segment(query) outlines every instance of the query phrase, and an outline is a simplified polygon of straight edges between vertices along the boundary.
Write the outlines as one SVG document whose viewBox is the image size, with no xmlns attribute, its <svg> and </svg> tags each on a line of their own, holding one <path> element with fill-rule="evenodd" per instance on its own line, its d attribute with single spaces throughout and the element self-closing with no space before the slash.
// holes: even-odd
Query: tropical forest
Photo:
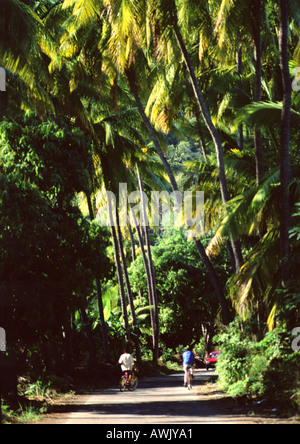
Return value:
<svg viewBox="0 0 300 444">
<path fill-rule="evenodd" d="M 188 346 L 194 350 L 199 368 L 205 369 L 205 358 L 214 350 L 222 351 L 216 369 L 218 388 L 232 398 L 265 404 L 288 415 L 300 415 L 300 175 L 300 0 L 0 0 L 0 402 L 3 420 L 16 423 L 21 409 L 33 410 L 24 400 L 36 394 L 46 399 L 48 393 L 84 390 L 119 381 L 119 357 L 129 346 L 142 378 L 181 369 L 180 356 Z"/>
</svg>

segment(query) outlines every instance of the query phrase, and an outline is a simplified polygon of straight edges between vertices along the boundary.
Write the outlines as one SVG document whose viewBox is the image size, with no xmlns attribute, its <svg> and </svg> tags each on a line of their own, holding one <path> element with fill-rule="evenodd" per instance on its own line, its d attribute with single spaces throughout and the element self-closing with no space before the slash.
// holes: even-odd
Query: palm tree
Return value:
<svg viewBox="0 0 300 444">
<path fill-rule="evenodd" d="M 245 47 L 249 46 L 249 37 L 254 45 L 254 66 L 255 70 L 254 91 L 253 97 L 255 102 L 260 102 L 262 97 L 262 31 L 267 29 L 263 20 L 265 9 L 265 0 L 255 0 L 249 3 L 247 0 L 238 0 L 234 2 L 230 0 L 223 0 L 220 7 L 217 20 L 217 24 L 215 31 L 219 36 L 219 45 L 223 47 L 227 36 L 229 46 L 231 38 L 239 38 L 241 47 Z M 254 140 L 256 160 L 256 177 L 258 186 L 262 183 L 263 177 L 265 171 L 264 166 L 264 160 L 261 131 L 259 127 L 254 127 Z"/>
<path fill-rule="evenodd" d="M 178 190 L 177 182 L 173 173 L 159 145 L 158 139 L 154 130 L 144 111 L 137 88 L 136 81 L 136 76 L 134 65 L 139 59 L 139 64 L 144 62 L 145 58 L 142 55 L 139 46 L 143 43 L 137 23 L 140 25 L 145 16 L 148 6 L 142 2 L 138 3 L 126 2 L 113 3 L 109 0 L 88 0 L 78 3 L 73 0 L 65 0 L 64 7 L 73 7 L 73 13 L 79 26 L 92 26 L 95 20 L 98 24 L 99 16 L 99 12 L 105 5 L 107 8 L 107 12 L 111 28 L 108 37 L 107 36 L 101 41 L 105 46 L 104 51 L 106 63 L 105 71 L 113 74 L 116 79 L 116 69 L 117 67 L 121 75 L 124 71 L 127 78 L 138 109 L 152 141 L 162 161 L 174 191 Z M 205 253 L 203 245 L 199 252 L 201 258 L 205 257 L 205 262 L 205 266 L 209 266 L 209 275 L 212 280 L 212 284 L 222 301 L 221 306 L 226 306 L 226 300 L 219 284 L 217 281 L 217 274 L 212 272 L 213 267 Z M 224 317 L 227 323 L 229 318 L 225 312 Z M 201 242 L 199 238 L 196 245 L 200 246 Z M 223 150 L 220 155 L 223 156 Z M 225 170 L 223 176 L 225 179 Z"/>
<path fill-rule="evenodd" d="M 3 96 L 6 96 L 5 109 L 8 105 L 12 112 L 16 109 L 35 109 L 42 115 L 55 113 L 52 101 L 46 91 L 45 85 L 49 84 L 51 80 L 49 75 L 47 63 L 45 59 L 45 54 L 42 48 L 42 40 L 49 38 L 48 33 L 39 17 L 25 3 L 20 0 L 1 0 L 1 6 L 0 29 L 0 66 L 5 69 L 8 83 L 6 92 L 1 94 L 3 101 Z M 4 114 L 5 110 L 4 108 L 0 111 Z"/>
<path fill-rule="evenodd" d="M 223 202 L 225 206 L 230 199 L 230 195 L 228 190 L 225 170 L 223 146 L 218 132 L 213 122 L 198 81 L 191 57 L 186 46 L 178 19 L 177 8 L 175 0 L 169 0 L 166 2 L 162 0 L 152 0 L 153 10 L 153 14 L 160 29 L 164 29 L 164 37 L 170 38 L 170 31 L 173 31 L 175 36 L 188 72 L 195 96 L 203 119 L 210 134 L 213 141 L 216 153 L 219 173 L 220 189 Z M 242 265 L 243 261 L 240 244 L 230 236 L 235 265 L 235 270 L 238 271 Z M 203 10 L 206 11 L 207 3 L 203 1 Z M 200 6 L 198 3 L 193 6 L 199 10 Z"/>
<path fill-rule="evenodd" d="M 165 169 L 170 181 L 173 191 L 175 192 L 179 191 L 177 183 L 175 177 L 171 168 L 164 154 L 159 142 L 156 132 L 146 114 L 140 98 L 137 86 L 135 69 L 132 65 L 131 67 L 126 69 L 125 71 L 131 91 L 134 97 L 139 111 L 145 125 L 149 133 L 150 137 L 159 156 Z"/>
</svg>

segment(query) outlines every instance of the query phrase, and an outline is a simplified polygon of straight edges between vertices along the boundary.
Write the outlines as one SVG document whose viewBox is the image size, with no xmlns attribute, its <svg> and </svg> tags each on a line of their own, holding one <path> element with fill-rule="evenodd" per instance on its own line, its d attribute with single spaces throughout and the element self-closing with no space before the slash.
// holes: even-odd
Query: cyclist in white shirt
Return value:
<svg viewBox="0 0 300 444">
<path fill-rule="evenodd" d="M 133 356 L 129 353 L 127 348 L 125 348 L 124 353 L 120 356 L 119 363 L 121 366 L 122 371 L 123 375 L 126 374 L 127 374 L 128 379 L 128 383 L 130 383 L 132 375 L 134 360 Z"/>
</svg>

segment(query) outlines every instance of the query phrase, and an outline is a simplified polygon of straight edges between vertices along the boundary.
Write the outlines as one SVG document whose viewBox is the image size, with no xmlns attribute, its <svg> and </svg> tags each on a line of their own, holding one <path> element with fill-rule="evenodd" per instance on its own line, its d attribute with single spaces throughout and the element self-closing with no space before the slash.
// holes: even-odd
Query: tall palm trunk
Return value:
<svg viewBox="0 0 300 444">
<path fill-rule="evenodd" d="M 154 314 L 154 307 L 152 287 L 151 281 L 151 277 L 149 267 L 149 265 L 145 251 L 143 239 L 141 231 L 137 221 L 135 213 L 133 209 L 133 204 L 130 204 L 131 212 L 133 220 L 134 225 L 136 229 L 139 244 L 141 252 L 147 280 L 148 295 L 149 305 L 151 306 L 150 315 L 152 331 L 153 349 L 154 351 L 155 347 L 156 339 L 156 334 Z"/>
<path fill-rule="evenodd" d="M 115 260 L 117 271 L 118 282 L 121 302 L 121 308 L 122 310 L 124 327 L 126 332 L 126 341 L 128 338 L 129 324 L 128 319 L 126 298 L 123 278 L 120 257 L 119 252 L 118 241 L 116 231 L 114 224 L 113 212 L 113 208 L 109 193 L 107 193 L 108 212 L 109 218 L 109 222 L 111 230 L 113 242 Z M 105 183 L 105 187 L 107 187 L 107 183 Z M 107 192 L 109 190 L 106 188 Z"/>
<path fill-rule="evenodd" d="M 159 347 L 160 329 L 159 320 L 158 301 L 156 285 L 156 280 L 154 266 L 152 257 L 150 240 L 149 235 L 149 225 L 147 221 L 146 207 L 144 199 L 144 189 L 140 174 L 137 167 L 137 174 L 139 185 L 140 192 L 141 196 L 142 216 L 143 224 L 144 222 L 146 244 L 148 253 L 149 272 L 150 276 L 151 290 L 153 306 L 154 333 L 153 363 L 157 363 L 159 356 Z"/>
<path fill-rule="evenodd" d="M 240 78 L 240 80 L 243 74 L 243 65 L 242 52 L 242 48 L 240 45 L 236 51 L 237 73 Z M 241 151 L 245 150 L 244 149 L 244 140 L 243 125 L 239 125 L 238 130 L 237 137 L 238 135 L 238 146 Z"/>
<path fill-rule="evenodd" d="M 289 23 L 288 18 L 288 0 L 280 0 L 280 35 L 279 40 L 280 58 L 284 96 L 283 97 L 283 107 L 281 121 L 281 134 L 280 169 L 281 182 L 280 205 L 280 212 L 281 234 L 280 240 L 281 254 L 281 276 L 283 288 L 285 287 L 290 278 L 290 267 L 288 261 L 290 255 L 291 249 L 289 233 L 290 227 L 291 210 L 290 205 L 290 198 L 288 188 L 291 182 L 290 151 L 290 141 L 291 97 L 292 88 L 291 87 L 291 79 L 289 71 L 288 36 Z"/>
<path fill-rule="evenodd" d="M 128 229 L 130 237 L 131 246 L 132 254 L 132 261 L 135 262 L 137 257 L 136 254 L 135 242 L 134 240 L 133 231 L 130 223 L 129 222 Z M 139 288 L 139 296 L 141 303 L 142 301 L 142 292 L 140 286 Z"/>
<path fill-rule="evenodd" d="M 173 26 L 176 38 L 183 57 L 189 73 L 191 82 L 194 92 L 197 101 L 205 123 L 211 135 L 216 151 L 219 174 L 220 186 L 222 200 L 225 206 L 230 199 L 229 190 L 228 192 L 225 170 L 223 147 L 217 130 L 213 123 L 198 82 L 192 62 L 179 28 L 178 24 L 174 24 Z M 232 249 L 234 255 L 235 267 L 237 272 L 242 267 L 243 259 L 240 244 L 231 239 Z"/>
<path fill-rule="evenodd" d="M 109 354 L 110 356 L 108 341 L 106 325 L 104 315 L 103 302 L 101 285 L 100 281 L 96 278 L 96 284 L 98 301 L 99 317 L 100 323 L 100 327 L 102 338 L 103 348 L 105 361 L 108 362 L 109 360 Z M 88 203 L 89 212 L 91 221 L 93 221 L 95 217 L 91 201 L 90 193 L 86 193 L 86 195 Z"/>
<path fill-rule="evenodd" d="M 261 57 L 262 53 L 261 49 L 262 43 L 261 33 L 262 13 L 262 0 L 254 0 L 253 6 L 254 28 L 254 40 L 255 48 L 254 52 L 255 66 L 255 79 L 254 102 L 261 102 L 262 90 L 262 66 Z M 257 127 L 255 127 L 254 132 L 254 139 L 256 158 L 256 178 L 257 186 L 261 185 L 263 181 L 264 171 L 264 160 L 262 142 L 261 130 Z"/>
<path fill-rule="evenodd" d="M 128 273 L 125 255 L 123 245 L 122 235 L 120 227 L 119 213 L 116 207 L 116 214 L 117 236 L 119 249 L 121 257 L 121 261 L 125 282 L 126 290 L 130 308 L 131 316 L 133 324 L 134 337 L 133 339 L 136 347 L 136 351 L 137 361 L 140 365 L 141 361 L 141 353 L 139 337 L 139 332 L 136 315 L 130 283 Z"/>
</svg>

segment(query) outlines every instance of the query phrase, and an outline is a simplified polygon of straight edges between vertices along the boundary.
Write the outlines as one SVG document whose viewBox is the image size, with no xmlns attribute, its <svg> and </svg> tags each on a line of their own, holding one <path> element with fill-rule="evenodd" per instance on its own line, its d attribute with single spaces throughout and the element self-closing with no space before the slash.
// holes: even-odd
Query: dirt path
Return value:
<svg viewBox="0 0 300 444">
<path fill-rule="evenodd" d="M 39 424 L 134 424 L 154 424 L 161 425 L 180 424 L 184 425 L 195 424 L 258 424 L 279 422 L 271 417 L 256 417 L 246 409 L 234 406 L 232 401 L 217 394 L 201 394 L 201 388 L 213 374 L 202 370 L 196 372 L 196 378 L 192 392 L 183 388 L 183 375 L 179 374 L 158 378 L 149 378 L 141 381 L 137 391 L 121 393 L 117 387 L 101 391 L 97 391 L 90 395 L 77 397 L 68 403 L 58 406 L 54 409 L 55 413 L 46 416 Z"/>
</svg>

